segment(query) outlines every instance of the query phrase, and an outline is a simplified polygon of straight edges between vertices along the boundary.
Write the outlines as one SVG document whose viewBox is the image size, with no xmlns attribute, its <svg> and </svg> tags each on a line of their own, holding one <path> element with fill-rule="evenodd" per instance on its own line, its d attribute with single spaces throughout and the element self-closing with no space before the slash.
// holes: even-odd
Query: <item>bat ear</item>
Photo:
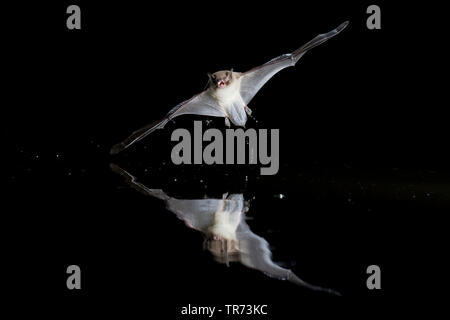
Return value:
<svg viewBox="0 0 450 320">
<path fill-rule="evenodd" d="M 207 73 L 208 78 L 208 82 L 206 83 L 204 91 L 205 90 L 210 86 L 211 86 L 211 85 L 213 82 L 212 78 L 212 74 L 211 73 Z"/>
<path fill-rule="evenodd" d="M 231 67 L 230 72 L 233 72 L 233 68 L 232 69 Z"/>
</svg>

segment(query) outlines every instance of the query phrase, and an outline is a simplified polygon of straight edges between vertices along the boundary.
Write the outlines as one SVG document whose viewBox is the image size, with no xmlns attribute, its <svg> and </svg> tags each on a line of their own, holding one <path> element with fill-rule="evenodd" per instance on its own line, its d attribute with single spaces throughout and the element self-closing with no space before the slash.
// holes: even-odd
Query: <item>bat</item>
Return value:
<svg viewBox="0 0 450 320">
<path fill-rule="evenodd" d="M 172 212 L 190 228 L 200 231 L 205 235 L 204 248 L 208 249 L 214 256 L 216 261 L 224 263 L 228 266 L 230 261 L 239 262 L 249 268 L 261 271 L 270 277 L 282 280 L 287 280 L 295 284 L 312 290 L 325 292 L 335 295 L 342 295 L 336 291 L 307 283 L 301 279 L 290 270 L 282 267 L 272 261 L 272 254 L 267 241 L 263 238 L 253 233 L 247 223 L 245 213 L 249 210 L 250 204 L 244 198 L 242 194 L 224 194 L 222 199 L 179 199 L 168 196 L 162 189 L 151 189 L 139 182 L 135 177 L 116 165 L 112 164 L 111 169 L 123 177 L 130 186 L 142 193 L 165 201 L 166 208 Z"/>
<path fill-rule="evenodd" d="M 172 119 L 180 115 L 191 114 L 219 117 L 225 117 L 225 126 L 230 127 L 230 121 L 236 126 L 244 127 L 247 120 L 247 115 L 251 116 L 252 110 L 247 106 L 252 99 L 267 81 L 284 68 L 294 66 L 303 55 L 309 50 L 323 43 L 338 34 L 348 25 L 348 20 L 333 30 L 327 33 L 320 34 L 292 53 L 279 56 L 260 66 L 254 68 L 246 72 L 234 72 L 233 69 L 219 71 L 212 74 L 208 74 L 209 79 L 206 90 L 179 104 L 169 111 L 163 119 L 152 123 L 134 132 L 124 141 L 113 146 L 111 150 L 111 154 L 116 154 L 127 148 L 136 142 L 141 140 L 157 129 L 162 129 Z"/>
</svg>

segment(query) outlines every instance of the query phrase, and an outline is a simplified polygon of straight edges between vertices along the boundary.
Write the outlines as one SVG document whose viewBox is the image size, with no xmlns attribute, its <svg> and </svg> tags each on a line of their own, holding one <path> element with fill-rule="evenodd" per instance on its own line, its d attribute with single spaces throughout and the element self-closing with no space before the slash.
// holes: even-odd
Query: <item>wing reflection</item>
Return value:
<svg viewBox="0 0 450 320">
<path fill-rule="evenodd" d="M 272 260 L 268 242 L 263 238 L 253 233 L 246 222 L 245 214 L 249 209 L 249 203 L 245 201 L 242 194 L 224 194 L 221 199 L 178 199 L 168 196 L 162 189 L 150 189 L 136 180 L 136 178 L 116 165 L 112 164 L 111 169 L 125 178 L 129 185 L 140 192 L 165 201 L 167 209 L 176 214 L 179 219 L 183 220 L 188 227 L 202 232 L 205 236 L 204 247 L 210 251 L 218 262 L 229 265 L 229 262 L 239 262 L 250 268 L 258 270 L 271 277 L 292 282 L 298 285 L 317 291 L 323 291 L 337 295 L 341 295 L 333 290 L 309 284 L 298 277 L 291 270 L 283 268 L 276 264 Z"/>
</svg>

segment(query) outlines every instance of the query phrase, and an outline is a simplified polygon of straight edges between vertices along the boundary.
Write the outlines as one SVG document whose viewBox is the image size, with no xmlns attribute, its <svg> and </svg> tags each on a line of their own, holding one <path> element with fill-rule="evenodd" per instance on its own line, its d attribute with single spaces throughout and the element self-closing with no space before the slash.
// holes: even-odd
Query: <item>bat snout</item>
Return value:
<svg viewBox="0 0 450 320">
<path fill-rule="evenodd" d="M 225 86 L 226 86 L 226 82 L 222 79 L 218 79 L 216 83 L 217 87 L 221 88 Z"/>
</svg>

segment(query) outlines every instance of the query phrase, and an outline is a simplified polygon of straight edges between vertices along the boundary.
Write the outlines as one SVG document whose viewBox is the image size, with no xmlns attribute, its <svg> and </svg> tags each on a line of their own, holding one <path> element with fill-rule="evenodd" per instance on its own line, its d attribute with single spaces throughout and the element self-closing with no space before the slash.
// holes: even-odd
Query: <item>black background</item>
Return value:
<svg viewBox="0 0 450 320">
<path fill-rule="evenodd" d="M 363 316 L 398 305 L 401 299 L 412 292 L 422 258 L 416 253 L 430 237 L 429 218 L 445 213 L 449 204 L 447 132 L 443 103 L 424 91 L 438 54 L 425 56 L 423 45 L 432 46 L 435 34 L 425 38 L 424 19 L 435 11 L 403 5 L 396 7 L 377 0 L 382 12 L 382 30 L 366 29 L 366 9 L 372 2 L 347 3 L 317 2 L 313 5 L 287 2 L 255 3 L 230 2 L 145 4 L 140 3 L 76 1 L 82 12 L 82 30 L 66 30 L 67 2 L 54 3 L 19 4 L 3 8 L 5 73 L 2 131 L 5 154 L 5 217 L 6 282 L 15 301 L 34 301 L 33 307 L 61 316 L 95 314 L 138 313 L 182 319 L 178 312 L 183 305 L 269 304 L 271 320 L 310 312 L 332 314 L 344 308 Z M 291 52 L 320 33 L 327 32 L 348 19 L 351 23 L 341 34 L 305 55 L 295 67 L 281 71 L 265 86 L 250 104 L 258 121 L 249 120 L 247 127 L 280 129 L 280 172 L 274 176 L 259 176 L 259 169 L 251 166 L 173 166 L 170 161 L 170 133 L 177 127 L 191 128 L 195 117 L 183 116 L 117 157 L 108 155 L 110 147 L 141 126 L 161 118 L 173 106 L 204 89 L 208 72 L 232 68 L 242 72 L 284 53 Z M 117 163 L 152 188 L 161 188 L 176 198 L 220 197 L 224 193 L 243 193 L 250 202 L 251 230 L 267 239 L 273 248 L 274 260 L 287 263 L 302 279 L 343 292 L 341 299 L 299 288 L 235 264 L 228 268 L 213 261 L 209 253 L 201 250 L 202 236 L 187 227 L 165 208 L 163 202 L 139 194 L 108 169 L 110 163 Z M 366 268 L 375 263 L 382 269 L 382 291 L 369 291 L 366 287 Z M 82 269 L 82 291 L 66 290 L 66 268 L 75 263 Z M 224 129 L 223 119 L 213 119 L 208 126 Z"/>
</svg>

